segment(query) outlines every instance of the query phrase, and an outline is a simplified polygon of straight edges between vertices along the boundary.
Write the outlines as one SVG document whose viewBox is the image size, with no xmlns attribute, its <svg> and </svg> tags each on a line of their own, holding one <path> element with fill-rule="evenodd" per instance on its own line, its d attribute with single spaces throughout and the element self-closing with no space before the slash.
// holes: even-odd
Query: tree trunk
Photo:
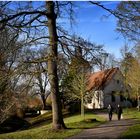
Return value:
<svg viewBox="0 0 140 140">
<path fill-rule="evenodd" d="M 82 94 L 81 101 L 81 115 L 83 118 L 84 119 L 85 119 L 84 108 L 84 99 Z"/>
<path fill-rule="evenodd" d="M 41 96 L 42 101 L 43 105 L 43 110 L 47 109 L 46 108 L 46 101 L 45 94 L 44 92 Z"/>
<path fill-rule="evenodd" d="M 57 17 L 54 11 L 54 2 L 52 1 L 46 1 L 47 11 L 48 24 L 49 36 L 50 37 L 49 42 L 50 47 L 49 51 L 48 66 L 49 82 L 50 82 L 51 90 L 52 107 L 53 117 L 52 128 L 55 129 L 62 129 L 66 128 L 64 123 L 62 114 L 61 105 L 60 97 L 59 92 L 58 84 L 57 67 L 57 46 L 58 38 L 56 28 L 56 19 Z"/>
<path fill-rule="evenodd" d="M 140 98 L 139 95 L 139 88 L 137 88 L 137 102 L 138 106 L 137 104 L 138 111 L 140 111 L 140 108 L 139 101 L 140 103 L 139 98 Z"/>
</svg>

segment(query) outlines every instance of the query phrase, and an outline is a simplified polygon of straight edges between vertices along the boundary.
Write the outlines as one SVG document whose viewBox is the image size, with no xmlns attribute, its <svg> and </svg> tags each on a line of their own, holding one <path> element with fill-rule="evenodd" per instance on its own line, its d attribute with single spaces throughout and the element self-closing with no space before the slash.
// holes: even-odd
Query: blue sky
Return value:
<svg viewBox="0 0 140 140">
<path fill-rule="evenodd" d="M 73 3 L 77 6 L 74 6 L 74 17 L 75 21 L 71 27 L 69 19 L 67 18 L 57 19 L 58 23 L 60 23 L 62 27 L 69 31 L 71 34 L 75 34 L 84 38 L 85 39 L 89 40 L 94 43 L 103 45 L 106 47 L 104 47 L 107 52 L 114 54 L 116 58 L 120 58 L 121 56 L 120 52 L 120 48 L 124 46 L 125 42 L 125 40 L 120 33 L 116 32 L 116 23 L 117 25 L 116 18 L 112 15 L 111 15 L 107 18 L 105 18 L 105 14 L 107 17 L 109 14 L 108 12 L 97 6 L 93 5 L 87 1 L 73 1 Z M 115 9 L 117 5 L 118 5 L 120 1 L 103 1 L 102 4 L 106 7 L 111 9 Z M 41 6 L 39 5 L 44 5 L 44 1 L 36 2 L 35 2 L 34 6 L 37 7 Z"/>
<path fill-rule="evenodd" d="M 104 44 L 105 48 L 106 51 L 115 55 L 116 58 L 120 58 L 121 56 L 120 52 L 120 48 L 124 46 L 125 42 L 125 41 L 121 34 L 117 32 L 116 31 L 116 18 L 112 15 L 107 18 L 106 19 L 104 15 L 109 15 L 109 13 L 101 8 L 94 5 L 90 4 L 87 2 L 75 2 L 77 6 L 77 8 L 75 10 L 75 22 L 72 27 L 72 28 L 67 24 L 66 26 L 71 32 L 81 36 L 82 37 L 98 44 Z M 116 7 L 119 2 L 115 1 L 108 1 L 102 3 L 107 7 L 112 9 L 116 8 Z"/>
</svg>

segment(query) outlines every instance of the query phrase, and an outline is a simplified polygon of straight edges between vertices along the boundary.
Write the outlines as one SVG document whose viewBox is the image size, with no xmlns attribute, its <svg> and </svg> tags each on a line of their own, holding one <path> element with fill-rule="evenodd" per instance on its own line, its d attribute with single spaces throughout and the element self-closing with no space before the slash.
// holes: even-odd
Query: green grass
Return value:
<svg viewBox="0 0 140 140">
<path fill-rule="evenodd" d="M 140 120 L 140 111 L 139 111 L 135 108 L 127 108 L 123 110 L 123 114 L 125 117 L 126 118 L 135 118 Z"/>
<path fill-rule="evenodd" d="M 135 139 L 140 138 L 140 111 L 139 113 L 138 110 L 133 108 L 134 109 L 125 109 L 123 115 L 126 116 L 124 117 L 129 119 L 132 118 L 136 119 L 139 123 L 139 124 L 134 125 L 132 126 L 126 131 L 122 134 L 121 138 L 130 139 Z"/>
<path fill-rule="evenodd" d="M 83 121 L 83 119 L 80 115 L 76 115 L 65 118 L 64 121 L 66 125 L 69 129 L 58 131 L 53 131 L 51 128 L 51 124 L 49 123 L 48 125 L 47 123 L 37 127 L 34 127 L 34 128 L 22 131 L 12 132 L 13 133 L 0 134 L 0 138 L 3 139 L 36 139 L 59 139 L 57 138 L 62 139 L 69 137 L 78 133 L 84 129 L 85 128 L 90 128 L 98 125 L 106 121 L 102 118 L 93 114 L 94 113 L 87 113 L 85 116 L 85 121 Z M 89 120 L 94 119 L 92 118 L 96 118 L 97 121 L 93 122 Z"/>
<path fill-rule="evenodd" d="M 52 111 L 49 111 L 45 113 L 45 114 L 37 116 L 37 117 L 32 118 L 28 118 L 26 119 L 29 123 L 33 125 L 34 124 L 35 124 L 49 120 L 53 119 L 52 118 Z M 62 112 L 64 117 L 65 116 L 69 114 L 70 113 L 66 110 L 63 110 Z"/>
<path fill-rule="evenodd" d="M 130 139 L 139 139 L 140 137 L 140 124 L 136 124 L 138 125 L 135 125 L 131 127 L 125 132 L 123 134 L 121 137 L 121 138 Z"/>
<path fill-rule="evenodd" d="M 36 124 L 40 122 L 48 120 L 52 118 L 52 112 L 50 111 L 46 113 L 42 115 L 41 115 L 31 118 L 30 118 L 25 119 L 31 124 Z"/>
</svg>

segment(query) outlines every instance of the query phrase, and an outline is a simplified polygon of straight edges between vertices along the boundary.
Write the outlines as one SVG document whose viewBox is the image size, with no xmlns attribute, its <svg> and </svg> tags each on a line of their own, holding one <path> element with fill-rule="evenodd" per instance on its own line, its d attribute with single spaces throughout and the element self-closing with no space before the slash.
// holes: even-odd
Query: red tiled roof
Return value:
<svg viewBox="0 0 140 140">
<path fill-rule="evenodd" d="M 119 69 L 120 68 L 112 68 L 110 69 L 105 69 L 107 70 L 97 72 L 89 75 L 88 78 L 88 83 L 87 90 L 89 91 L 93 89 L 96 89 L 94 90 L 99 89 L 103 89 L 106 84 L 111 80 L 113 76 Z"/>
</svg>

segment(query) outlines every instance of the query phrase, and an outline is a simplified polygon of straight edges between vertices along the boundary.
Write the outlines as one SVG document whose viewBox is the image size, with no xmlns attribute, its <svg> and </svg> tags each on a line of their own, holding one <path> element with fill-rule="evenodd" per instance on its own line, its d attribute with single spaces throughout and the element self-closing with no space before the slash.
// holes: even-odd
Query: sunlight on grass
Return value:
<svg viewBox="0 0 140 140">
<path fill-rule="evenodd" d="M 136 124 L 138 125 L 135 125 L 131 127 L 125 132 L 123 134 L 121 137 L 121 138 L 130 139 L 136 139 L 140 138 L 140 124 Z"/>
<path fill-rule="evenodd" d="M 0 134 L 0 138 L 5 139 L 9 139 L 7 138 L 14 139 L 40 139 L 52 139 L 50 138 L 56 139 L 54 138 L 59 139 L 66 138 L 70 136 L 74 135 L 80 132 L 84 128 L 90 128 L 100 124 L 106 121 L 102 118 L 95 115 L 91 113 L 89 113 L 85 115 L 85 122 L 83 119 L 80 115 L 76 115 L 68 117 L 64 119 L 66 125 L 69 129 L 58 131 L 54 131 L 49 128 L 51 128 L 51 124 L 48 124 L 34 128 L 22 131 L 19 131 L 11 133 L 4 134 Z M 89 119 L 97 119 L 97 121 L 88 121 L 86 120 L 91 120 Z"/>
<path fill-rule="evenodd" d="M 140 138 L 140 124 L 136 124 L 136 125 L 131 126 L 129 129 L 122 134 L 121 138 L 130 139 L 135 139 Z M 123 115 L 124 113 L 125 118 L 132 118 L 137 119 L 138 122 L 140 122 L 140 112 L 138 112 L 138 110 L 134 108 L 132 109 L 125 109 Z"/>
<path fill-rule="evenodd" d="M 133 118 L 140 119 L 140 112 L 135 108 L 129 108 L 131 109 L 128 108 L 126 109 L 124 109 L 123 114 L 125 117 L 126 118 Z"/>
</svg>

